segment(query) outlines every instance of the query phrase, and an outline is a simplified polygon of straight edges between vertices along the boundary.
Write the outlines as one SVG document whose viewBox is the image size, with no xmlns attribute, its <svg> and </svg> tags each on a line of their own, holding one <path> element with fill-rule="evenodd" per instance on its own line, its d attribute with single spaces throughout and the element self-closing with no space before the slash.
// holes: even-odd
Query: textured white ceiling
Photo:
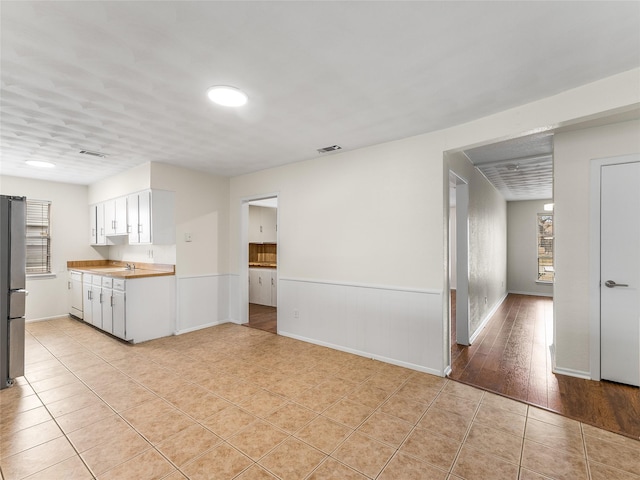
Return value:
<svg viewBox="0 0 640 480">
<path fill-rule="evenodd" d="M 467 156 L 504 197 L 508 201 L 543 199 L 551 199 L 553 195 L 553 134 L 545 132 L 471 149 L 464 152 Z"/>
<path fill-rule="evenodd" d="M 319 156 L 316 149 L 337 143 L 348 150 L 460 124 L 640 66 L 640 4 L 636 2 L 177 2 L 126 1 L 56 2 L 2 1 L 1 14 L 0 174 L 88 184 L 148 161 L 164 162 L 221 175 L 236 175 Z M 215 84 L 232 84 L 247 91 L 250 103 L 237 111 L 215 106 L 206 100 L 206 88 Z M 25 166 L 26 159 L 47 159 L 58 167 L 44 171 Z M 83 149 L 108 153 L 106 160 L 78 154 Z"/>
</svg>

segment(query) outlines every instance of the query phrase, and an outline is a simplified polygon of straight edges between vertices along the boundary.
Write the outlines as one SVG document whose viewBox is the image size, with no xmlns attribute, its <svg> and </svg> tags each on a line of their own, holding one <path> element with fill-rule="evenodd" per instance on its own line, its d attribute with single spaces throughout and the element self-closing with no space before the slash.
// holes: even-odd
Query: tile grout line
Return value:
<svg viewBox="0 0 640 480">
<path fill-rule="evenodd" d="M 60 430 L 65 438 L 76 454 L 76 456 L 80 459 L 94 479 L 98 478 L 87 464 L 82 456 L 68 436 L 67 432 L 64 431 L 50 410 L 47 404 L 42 399 L 39 394 L 35 390 L 31 384 L 31 382 L 25 375 L 25 379 L 49 414 Z M 29 332 L 30 335 L 59 362 L 67 371 L 73 375 L 82 383 L 89 388 L 76 374 L 72 371 L 44 344 L 38 339 L 38 337 Z M 67 460 L 66 458 L 60 462 L 49 466 L 33 474 L 43 471 L 50 467 Z M 68 336 L 65 331 L 64 334 Z M 112 407 L 108 405 L 110 409 Z"/>
</svg>

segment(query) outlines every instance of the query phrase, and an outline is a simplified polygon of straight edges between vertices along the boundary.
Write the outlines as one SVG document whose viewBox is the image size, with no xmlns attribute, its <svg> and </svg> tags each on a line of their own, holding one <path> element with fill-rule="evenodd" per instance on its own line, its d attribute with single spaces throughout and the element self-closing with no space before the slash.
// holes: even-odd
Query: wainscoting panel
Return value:
<svg viewBox="0 0 640 480">
<path fill-rule="evenodd" d="M 176 333 L 179 334 L 204 328 L 229 321 L 229 275 L 213 275 L 179 277 L 177 284 L 177 305 L 178 313 L 177 318 Z"/>
<path fill-rule="evenodd" d="M 440 291 L 412 290 L 362 285 L 344 284 L 279 278 L 278 334 L 283 335 L 434 374 L 443 376 L 443 353 L 442 296 Z"/>
</svg>

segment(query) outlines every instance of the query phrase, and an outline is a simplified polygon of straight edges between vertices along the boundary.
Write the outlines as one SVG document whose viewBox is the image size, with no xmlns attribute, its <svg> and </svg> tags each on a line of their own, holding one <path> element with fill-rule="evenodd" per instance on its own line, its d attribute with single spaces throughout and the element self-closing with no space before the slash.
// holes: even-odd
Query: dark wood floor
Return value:
<svg viewBox="0 0 640 480">
<path fill-rule="evenodd" d="M 273 307 L 250 303 L 249 306 L 249 322 L 242 325 L 276 334 L 277 332 L 277 308 Z"/>
<path fill-rule="evenodd" d="M 452 371 L 449 378 L 534 405 L 601 428 L 635 438 L 640 439 L 640 388 L 603 381 L 592 381 L 553 373 L 549 347 L 552 337 L 553 319 L 552 298 L 521 295 L 509 295 L 471 346 L 462 346 L 455 344 L 455 332 L 452 332 Z M 454 295 L 452 314 L 455 315 L 455 299 Z M 454 315 L 452 329 L 455 325 Z"/>
</svg>

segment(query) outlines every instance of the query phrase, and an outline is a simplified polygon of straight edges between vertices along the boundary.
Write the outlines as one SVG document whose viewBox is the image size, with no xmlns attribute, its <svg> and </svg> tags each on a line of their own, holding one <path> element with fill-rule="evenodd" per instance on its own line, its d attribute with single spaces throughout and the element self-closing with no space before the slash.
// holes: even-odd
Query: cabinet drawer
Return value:
<svg viewBox="0 0 640 480">
<path fill-rule="evenodd" d="M 111 277 L 102 277 L 102 286 L 108 288 L 112 288 L 113 286 L 113 278 Z"/>
<path fill-rule="evenodd" d="M 115 279 L 114 277 L 113 282 L 113 289 L 124 291 L 126 282 L 124 279 Z"/>
<path fill-rule="evenodd" d="M 83 273 L 83 283 L 86 284 L 92 284 L 93 276 L 92 274 Z"/>
<path fill-rule="evenodd" d="M 81 272 L 74 271 L 70 271 L 70 277 L 72 281 L 79 281 L 81 282 L 83 278 L 83 273 Z"/>
<path fill-rule="evenodd" d="M 92 284 L 97 286 L 101 286 L 102 284 L 102 276 L 98 275 L 93 275 L 93 279 Z"/>
</svg>

